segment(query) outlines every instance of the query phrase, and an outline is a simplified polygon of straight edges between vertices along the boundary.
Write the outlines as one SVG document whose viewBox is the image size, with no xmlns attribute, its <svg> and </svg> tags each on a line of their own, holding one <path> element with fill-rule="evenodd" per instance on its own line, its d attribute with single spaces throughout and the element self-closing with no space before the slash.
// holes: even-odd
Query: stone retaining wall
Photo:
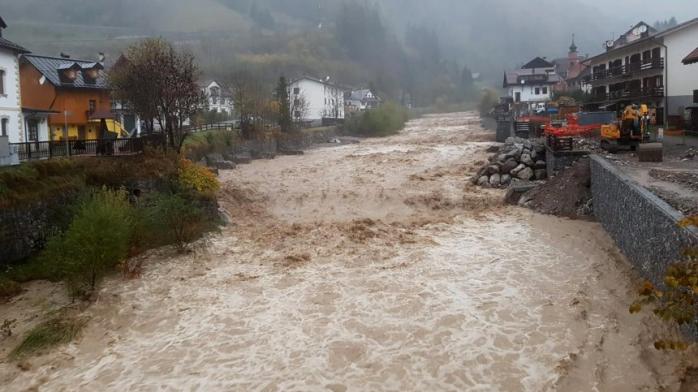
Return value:
<svg viewBox="0 0 698 392">
<path fill-rule="evenodd" d="M 553 151 L 550 147 L 546 146 L 546 155 L 547 173 L 548 177 L 553 177 L 566 168 L 571 166 L 578 160 L 589 155 L 589 152 L 585 151 Z"/>
<path fill-rule="evenodd" d="M 677 226 L 683 215 L 646 189 L 640 186 L 605 159 L 593 154 L 591 158 L 592 191 L 595 215 L 626 256 L 638 269 L 645 278 L 658 285 L 662 284 L 667 266 L 681 259 L 682 251 L 687 248 L 698 246 L 698 231 L 693 228 L 684 229 Z"/>
</svg>

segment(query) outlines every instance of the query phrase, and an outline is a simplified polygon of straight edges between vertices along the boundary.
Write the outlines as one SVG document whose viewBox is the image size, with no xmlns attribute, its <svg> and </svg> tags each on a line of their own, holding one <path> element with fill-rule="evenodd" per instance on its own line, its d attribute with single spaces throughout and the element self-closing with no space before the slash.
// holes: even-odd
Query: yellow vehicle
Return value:
<svg viewBox="0 0 698 392">
<path fill-rule="evenodd" d="M 621 148 L 628 148 L 635 151 L 640 144 L 649 141 L 650 110 L 647 105 L 643 104 L 638 107 L 637 105 L 629 105 L 625 109 L 619 123 L 606 124 L 601 126 L 601 148 L 612 153 L 616 152 Z"/>
</svg>

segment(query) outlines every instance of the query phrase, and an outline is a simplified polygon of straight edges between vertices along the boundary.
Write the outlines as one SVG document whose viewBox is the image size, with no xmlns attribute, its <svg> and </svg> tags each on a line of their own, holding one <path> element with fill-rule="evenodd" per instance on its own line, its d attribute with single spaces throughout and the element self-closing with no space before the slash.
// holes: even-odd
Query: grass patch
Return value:
<svg viewBox="0 0 698 392">
<path fill-rule="evenodd" d="M 85 320 L 67 315 L 67 311 L 61 311 L 58 315 L 50 319 L 39 324 L 29 331 L 21 343 L 10 353 L 9 357 L 14 360 L 19 359 L 45 351 L 70 342 L 77 337 L 86 324 Z"/>
</svg>

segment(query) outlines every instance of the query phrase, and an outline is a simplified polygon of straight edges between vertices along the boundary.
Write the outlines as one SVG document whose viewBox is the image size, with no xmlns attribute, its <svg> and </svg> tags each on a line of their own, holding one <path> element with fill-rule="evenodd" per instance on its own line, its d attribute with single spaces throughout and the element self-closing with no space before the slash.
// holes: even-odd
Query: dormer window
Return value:
<svg viewBox="0 0 698 392">
<path fill-rule="evenodd" d="M 82 64 L 81 67 L 82 72 L 85 83 L 95 83 L 100 76 L 99 71 L 105 68 L 103 66 L 101 63 L 89 63 L 87 64 Z"/>
<path fill-rule="evenodd" d="M 81 68 L 77 63 L 66 63 L 58 66 L 58 72 L 60 76 L 62 83 L 66 83 L 73 84 L 77 78 L 79 72 Z"/>
</svg>

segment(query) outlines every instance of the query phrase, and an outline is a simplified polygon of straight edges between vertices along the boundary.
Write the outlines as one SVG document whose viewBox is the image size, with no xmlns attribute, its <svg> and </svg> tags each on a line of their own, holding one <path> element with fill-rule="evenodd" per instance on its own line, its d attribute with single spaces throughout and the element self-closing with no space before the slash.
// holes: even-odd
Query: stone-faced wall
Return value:
<svg viewBox="0 0 698 392">
<path fill-rule="evenodd" d="M 678 227 L 679 222 L 684 216 L 646 189 L 640 186 L 602 157 L 593 154 L 591 158 L 592 190 L 595 216 L 615 241 L 621 250 L 639 270 L 643 276 L 658 285 L 662 284 L 667 266 L 680 260 L 682 252 L 686 248 L 698 246 L 698 231 L 693 228 L 685 229 Z"/>
</svg>

